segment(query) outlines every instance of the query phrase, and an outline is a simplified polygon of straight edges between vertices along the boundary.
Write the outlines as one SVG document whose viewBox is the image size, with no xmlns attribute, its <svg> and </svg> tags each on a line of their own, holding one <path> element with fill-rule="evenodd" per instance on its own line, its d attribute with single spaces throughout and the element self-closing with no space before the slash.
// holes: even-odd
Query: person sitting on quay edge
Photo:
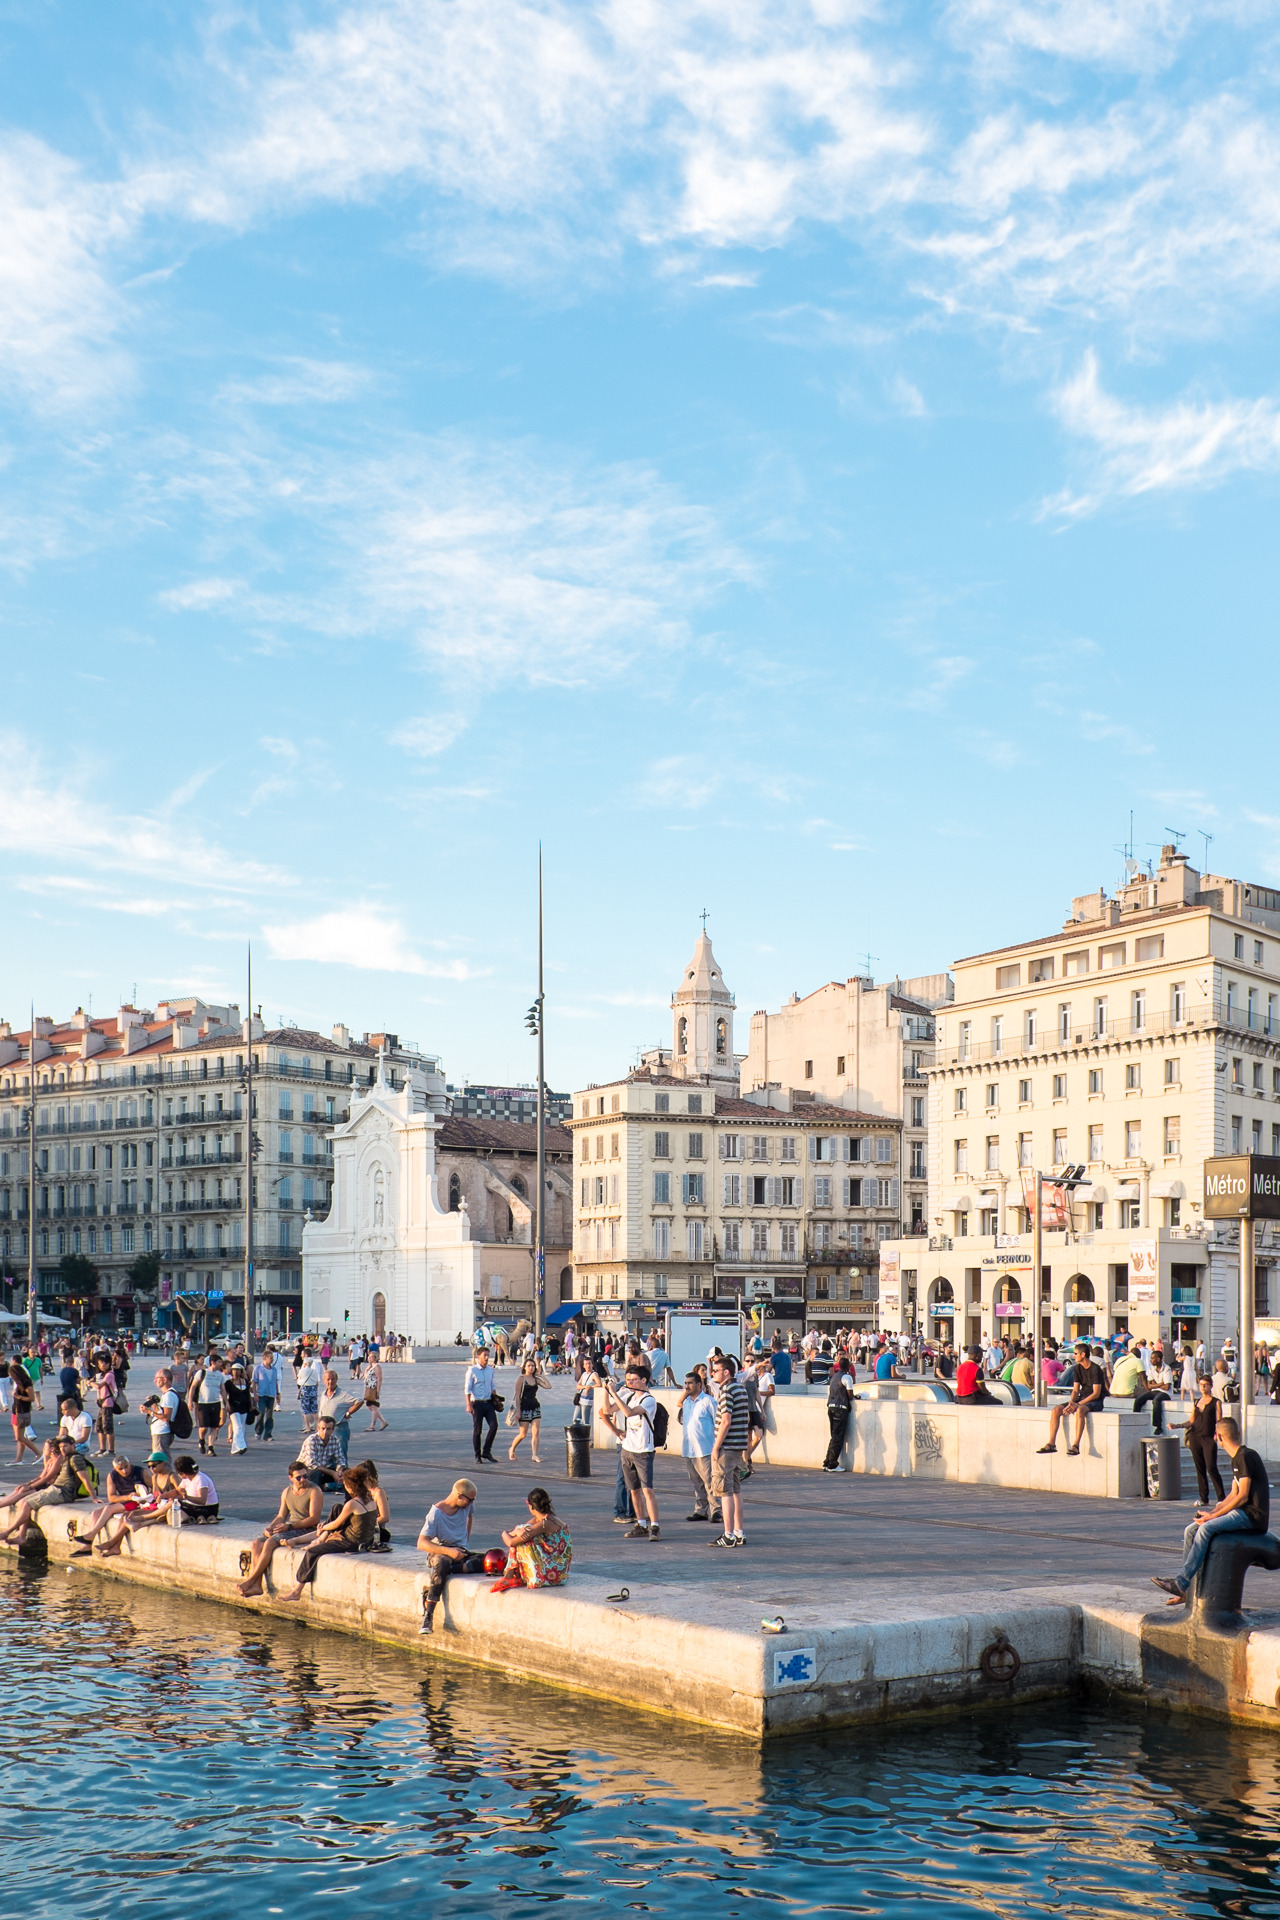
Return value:
<svg viewBox="0 0 1280 1920">
<path fill-rule="evenodd" d="M 1041 1454 L 1057 1452 L 1057 1432 L 1068 1414 L 1074 1417 L 1073 1438 L 1066 1452 L 1071 1455 L 1078 1455 L 1087 1417 L 1091 1412 L 1100 1410 L 1106 1398 L 1106 1376 L 1102 1367 L 1090 1360 L 1088 1341 L 1077 1341 L 1075 1351 L 1074 1381 L 1068 1400 L 1050 1410 L 1050 1434 L 1048 1443 L 1037 1450 Z"/>
<path fill-rule="evenodd" d="M 1180 1572 L 1171 1578 L 1152 1576 L 1153 1583 L 1171 1596 L 1168 1605 L 1182 1603 L 1216 1536 L 1228 1532 L 1265 1533 L 1269 1526 L 1269 1482 L 1264 1462 L 1255 1450 L 1242 1444 L 1239 1422 L 1233 1418 L 1223 1418 L 1217 1424 L 1216 1439 L 1231 1459 L 1233 1483 L 1231 1492 L 1211 1509 L 1197 1509 L 1196 1516 L 1184 1531 L 1185 1558 Z"/>
<path fill-rule="evenodd" d="M 982 1349 L 978 1346 L 970 1346 L 965 1351 L 965 1356 L 956 1367 L 955 1398 L 957 1405 L 997 1405 L 1001 1404 L 988 1388 L 983 1378 L 983 1364 Z"/>
<path fill-rule="evenodd" d="M 153 1453 L 148 1462 L 149 1490 L 146 1498 L 138 1506 L 119 1509 L 106 1529 L 101 1540 L 94 1542 L 93 1551 L 100 1556 L 109 1557 L 121 1554 L 126 1537 L 151 1526 L 167 1524 L 172 1507 L 178 1504 L 180 1497 L 179 1482 L 164 1453 Z"/>
<path fill-rule="evenodd" d="M 498 1592 L 520 1587 L 532 1588 L 562 1585 L 567 1580 L 572 1558 L 571 1542 L 567 1528 L 555 1513 L 549 1493 L 541 1487 L 533 1487 L 525 1500 L 529 1517 L 524 1524 L 502 1533 L 501 1538 L 508 1551 L 506 1569 L 490 1591 Z"/>
<path fill-rule="evenodd" d="M 473 1481 L 464 1478 L 456 1480 L 447 1496 L 429 1507 L 417 1541 L 417 1550 L 428 1554 L 427 1575 L 422 1597 L 423 1613 L 419 1631 L 423 1636 L 432 1634 L 434 1617 L 448 1579 L 457 1573 L 471 1570 L 470 1539 L 477 1489 Z"/>
<path fill-rule="evenodd" d="M 238 1584 L 238 1591 L 244 1597 L 259 1596 L 263 1591 L 263 1579 L 279 1546 L 311 1539 L 320 1525 L 323 1507 L 323 1495 L 306 1465 L 300 1460 L 295 1460 L 288 1469 L 288 1480 L 282 1492 L 276 1513 L 251 1544 L 250 1559 L 243 1578 Z"/>
<path fill-rule="evenodd" d="M 72 1557 L 89 1556 L 98 1533 L 104 1531 L 121 1515 L 137 1511 L 144 1503 L 149 1493 L 143 1473 L 132 1465 L 128 1457 L 122 1454 L 115 1456 L 106 1476 L 103 1495 L 89 1515 L 87 1527 L 76 1531 L 77 1544 L 72 1548 Z"/>
<path fill-rule="evenodd" d="M 178 1484 L 179 1496 L 178 1503 L 185 1521 L 204 1522 L 217 1520 L 219 1516 L 219 1501 L 216 1488 L 210 1476 L 198 1467 L 196 1459 L 188 1454 L 174 1459 L 173 1468 Z"/>
<path fill-rule="evenodd" d="M 87 1459 L 76 1451 L 71 1440 L 64 1438 L 57 1441 L 58 1457 L 49 1476 L 41 1475 L 42 1484 L 17 1500 L 12 1521 L 0 1537 L 0 1542 L 16 1544 L 20 1553 L 25 1546 L 35 1512 L 48 1506 L 68 1504 L 82 1498 L 92 1498 L 96 1490 L 93 1479 L 93 1471 Z"/>
<path fill-rule="evenodd" d="M 346 1498 L 334 1516 L 319 1528 L 310 1544 L 306 1547 L 297 1569 L 295 1588 L 279 1596 L 284 1602 L 295 1603 L 301 1599 L 306 1587 L 313 1578 L 320 1559 L 327 1555 L 365 1551 L 372 1547 L 377 1538 L 377 1504 L 370 1493 L 365 1475 L 359 1468 L 349 1468 L 340 1476 Z"/>
<path fill-rule="evenodd" d="M 336 1424 L 331 1416 L 318 1416 L 315 1431 L 306 1434 L 298 1453 L 298 1458 L 306 1466 L 317 1486 L 326 1491 L 332 1491 L 339 1486 L 339 1477 L 345 1466 L 340 1445 L 336 1436 Z"/>
</svg>

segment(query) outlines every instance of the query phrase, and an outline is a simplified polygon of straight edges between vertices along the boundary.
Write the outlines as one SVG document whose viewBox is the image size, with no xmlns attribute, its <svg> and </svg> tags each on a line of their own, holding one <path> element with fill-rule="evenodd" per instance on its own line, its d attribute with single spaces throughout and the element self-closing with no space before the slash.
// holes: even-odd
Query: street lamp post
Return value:
<svg viewBox="0 0 1280 1920">
<path fill-rule="evenodd" d="M 543 888 L 542 851 L 539 845 L 538 874 L 537 998 L 526 1017 L 526 1024 L 537 1039 L 536 1176 L 537 1185 L 534 1227 L 535 1244 L 534 1265 L 534 1337 L 540 1341 L 545 1325 L 545 1201 L 546 1179 L 545 1140 L 545 1070 L 544 1021 L 545 1005 L 543 951 Z"/>
</svg>

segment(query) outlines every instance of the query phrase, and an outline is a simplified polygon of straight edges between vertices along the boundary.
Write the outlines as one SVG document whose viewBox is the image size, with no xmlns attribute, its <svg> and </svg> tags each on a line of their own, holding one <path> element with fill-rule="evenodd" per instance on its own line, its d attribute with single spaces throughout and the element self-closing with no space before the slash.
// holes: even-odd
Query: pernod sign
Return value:
<svg viewBox="0 0 1280 1920">
<path fill-rule="evenodd" d="M 1280 1219 L 1280 1158 L 1252 1155 L 1209 1158 L 1204 1164 L 1204 1216 L 1213 1219 Z"/>
</svg>

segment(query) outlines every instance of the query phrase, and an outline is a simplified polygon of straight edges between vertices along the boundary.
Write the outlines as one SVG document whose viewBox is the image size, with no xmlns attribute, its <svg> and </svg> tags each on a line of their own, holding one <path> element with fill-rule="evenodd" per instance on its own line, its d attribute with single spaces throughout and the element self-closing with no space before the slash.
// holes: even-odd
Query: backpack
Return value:
<svg viewBox="0 0 1280 1920">
<path fill-rule="evenodd" d="M 191 1412 L 186 1400 L 181 1398 L 171 1420 L 171 1430 L 174 1437 L 181 1440 L 189 1439 L 194 1429 Z"/>
<path fill-rule="evenodd" d="M 651 1425 L 655 1448 L 666 1448 L 669 1429 L 669 1413 L 667 1407 L 660 1401 L 656 1401 L 654 1414 Z"/>
</svg>

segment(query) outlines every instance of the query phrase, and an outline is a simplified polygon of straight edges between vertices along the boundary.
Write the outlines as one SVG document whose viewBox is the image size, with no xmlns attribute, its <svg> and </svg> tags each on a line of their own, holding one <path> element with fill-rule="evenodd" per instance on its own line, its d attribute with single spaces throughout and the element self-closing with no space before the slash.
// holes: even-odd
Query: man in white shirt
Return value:
<svg viewBox="0 0 1280 1920">
<path fill-rule="evenodd" d="M 686 1375 L 681 1399 L 677 1407 L 677 1418 L 682 1428 L 682 1453 L 693 1494 L 695 1511 L 685 1516 L 689 1522 L 720 1521 L 719 1497 L 710 1494 L 711 1453 L 714 1442 L 717 1417 L 716 1401 L 705 1387 L 699 1373 L 692 1372 Z"/>
<path fill-rule="evenodd" d="M 68 1436 L 74 1441 L 77 1451 L 83 1450 L 93 1431 L 92 1423 L 84 1409 L 79 1406 L 74 1399 L 66 1398 L 60 1404 L 61 1416 L 59 1424 L 59 1437 Z"/>
<path fill-rule="evenodd" d="M 464 1384 L 464 1397 L 467 1410 L 472 1419 L 473 1446 L 476 1462 L 494 1464 L 493 1446 L 497 1428 L 497 1414 L 493 1403 L 495 1388 L 494 1368 L 487 1348 L 482 1345 L 476 1349 L 475 1360 L 467 1369 Z M 488 1431 L 482 1443 L 482 1429 L 486 1426 Z"/>
<path fill-rule="evenodd" d="M 653 1480 L 655 1447 L 654 1430 L 657 1402 L 649 1391 L 649 1372 L 640 1360 L 627 1365 L 624 1388 L 619 1390 L 606 1380 L 606 1401 L 601 1413 L 605 1421 L 621 1438 L 621 1461 L 624 1480 L 632 1500 L 636 1521 L 623 1538 L 658 1540 L 660 1536 L 659 1515 Z"/>
</svg>

